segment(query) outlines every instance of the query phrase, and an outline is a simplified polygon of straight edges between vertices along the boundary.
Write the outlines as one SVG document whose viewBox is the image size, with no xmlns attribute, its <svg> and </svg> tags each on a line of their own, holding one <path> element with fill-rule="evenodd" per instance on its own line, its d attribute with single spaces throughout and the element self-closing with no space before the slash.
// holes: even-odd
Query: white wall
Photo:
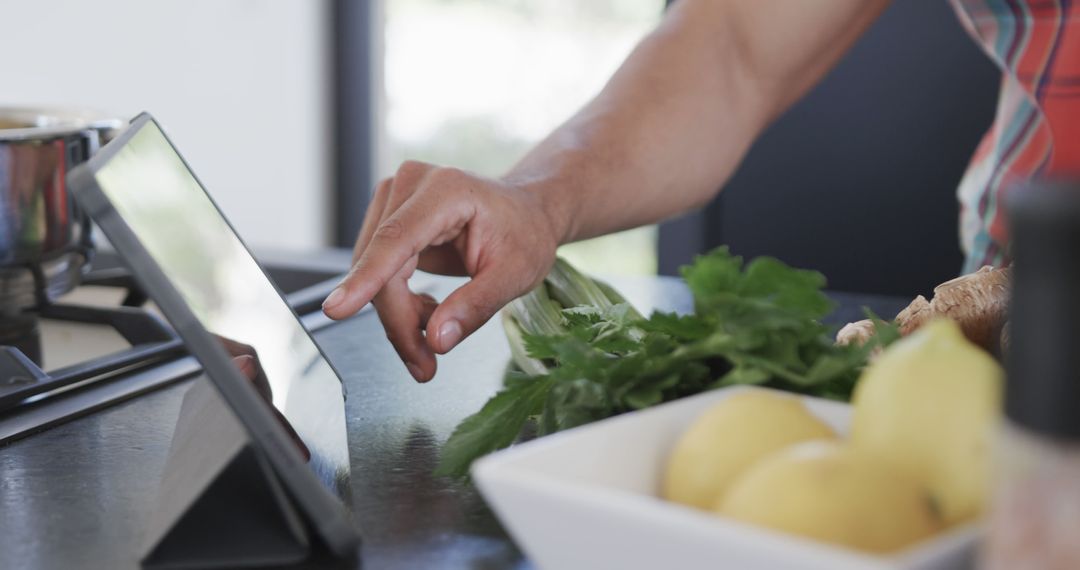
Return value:
<svg viewBox="0 0 1080 570">
<path fill-rule="evenodd" d="M 285 249 L 306 249 L 328 243 L 330 170 L 328 108 L 329 38 L 326 31 L 328 3 L 319 0 L 0 0 L 0 55 L 0 104 L 86 106 L 129 117 L 144 109 L 156 115 L 241 234 L 251 245 Z"/>
</svg>

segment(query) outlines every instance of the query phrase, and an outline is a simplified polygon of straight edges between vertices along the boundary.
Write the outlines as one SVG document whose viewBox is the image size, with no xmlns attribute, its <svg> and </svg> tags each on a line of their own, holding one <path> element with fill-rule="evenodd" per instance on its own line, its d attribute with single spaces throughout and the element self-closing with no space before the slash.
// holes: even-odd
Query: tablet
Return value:
<svg viewBox="0 0 1080 570">
<path fill-rule="evenodd" d="M 146 112 L 134 119 L 127 130 L 69 175 L 69 184 L 78 202 L 93 218 L 204 369 L 299 507 L 330 549 L 341 556 L 353 556 L 359 541 L 348 515 L 349 466 L 343 386 L 338 375 L 299 320 L 155 120 Z M 255 383 L 242 374 L 225 347 L 231 341 L 253 348 L 264 372 Z"/>
</svg>

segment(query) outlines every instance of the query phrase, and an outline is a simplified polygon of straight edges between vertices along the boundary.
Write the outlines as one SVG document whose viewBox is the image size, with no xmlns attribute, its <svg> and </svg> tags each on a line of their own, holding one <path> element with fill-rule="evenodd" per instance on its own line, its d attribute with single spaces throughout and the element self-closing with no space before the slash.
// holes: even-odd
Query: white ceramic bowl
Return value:
<svg viewBox="0 0 1080 570">
<path fill-rule="evenodd" d="M 763 388 L 735 387 L 705 393 L 520 444 L 477 461 L 471 470 L 478 488 L 519 545 L 536 565 L 544 570 L 605 569 L 720 569 L 772 570 L 794 568 L 833 570 L 860 569 L 953 569 L 969 567 L 979 532 L 975 525 L 958 528 L 889 556 L 873 555 L 727 519 L 657 498 L 663 465 L 677 438 L 706 408 L 738 391 Z M 805 397 L 808 409 L 843 434 L 847 432 L 851 406 L 821 399 Z"/>
</svg>

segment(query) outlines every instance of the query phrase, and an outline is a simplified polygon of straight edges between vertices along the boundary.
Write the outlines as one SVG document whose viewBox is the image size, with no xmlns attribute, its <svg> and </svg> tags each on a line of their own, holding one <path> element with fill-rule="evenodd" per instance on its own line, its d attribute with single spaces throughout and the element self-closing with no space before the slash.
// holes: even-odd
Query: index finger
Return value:
<svg viewBox="0 0 1080 570">
<path fill-rule="evenodd" d="M 380 223 L 363 253 L 342 282 L 324 301 L 323 310 L 331 319 L 340 319 L 350 316 L 366 305 L 407 262 L 448 232 L 460 231 L 468 220 L 468 206 L 460 200 L 445 200 L 443 194 L 437 202 L 429 196 L 414 195 L 397 211 Z"/>
<path fill-rule="evenodd" d="M 379 183 L 373 195 L 373 198 L 367 208 L 361 228 L 354 246 L 351 261 L 353 264 L 357 261 L 364 250 L 380 220 L 387 203 L 387 196 L 393 184 L 393 178 L 389 178 Z"/>
</svg>

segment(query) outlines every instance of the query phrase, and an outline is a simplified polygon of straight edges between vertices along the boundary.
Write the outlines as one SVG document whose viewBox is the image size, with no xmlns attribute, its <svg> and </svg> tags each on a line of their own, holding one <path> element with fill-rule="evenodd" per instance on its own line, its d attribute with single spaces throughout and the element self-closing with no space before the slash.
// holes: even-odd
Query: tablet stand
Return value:
<svg viewBox="0 0 1080 570">
<path fill-rule="evenodd" d="M 204 568 L 256 566 L 280 566 L 301 562 L 310 556 L 310 542 L 303 520 L 265 458 L 252 443 L 245 430 L 208 380 L 204 377 L 196 380 L 184 397 L 160 487 L 157 508 L 148 524 L 142 565 L 147 568 Z"/>
</svg>

